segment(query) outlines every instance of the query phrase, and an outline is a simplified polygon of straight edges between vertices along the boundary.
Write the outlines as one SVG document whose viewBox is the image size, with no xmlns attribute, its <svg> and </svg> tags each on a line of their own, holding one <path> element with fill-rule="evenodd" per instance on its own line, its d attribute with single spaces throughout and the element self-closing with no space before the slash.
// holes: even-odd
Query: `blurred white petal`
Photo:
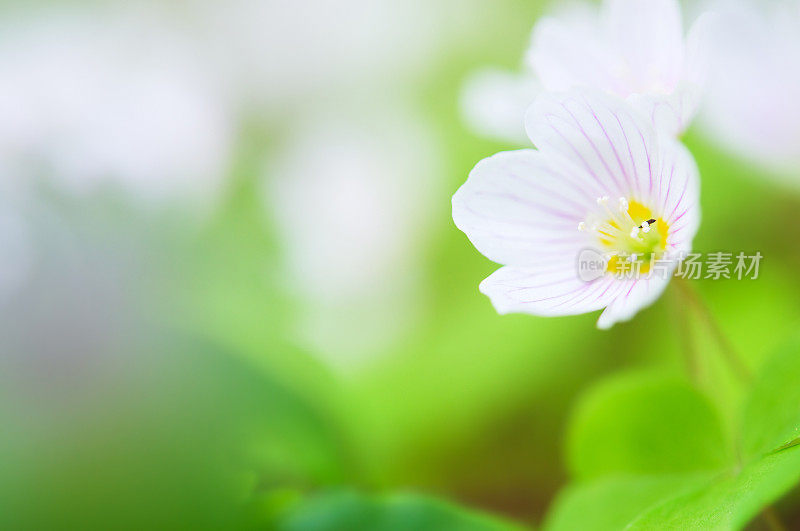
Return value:
<svg viewBox="0 0 800 531">
<path fill-rule="evenodd" d="M 616 57 L 620 60 L 618 75 L 625 76 L 626 88 L 632 93 L 661 93 L 668 94 L 674 91 L 681 80 L 684 62 L 684 39 L 680 6 L 677 0 L 608 0 L 605 6 L 606 23 L 605 28 L 607 41 Z"/>
<path fill-rule="evenodd" d="M 625 95 L 629 88 L 614 72 L 614 66 L 617 61 L 609 47 L 600 34 L 601 28 L 596 19 L 591 25 L 581 21 L 578 26 L 557 17 L 545 17 L 537 22 L 534 28 L 530 48 L 527 53 L 529 64 L 544 88 L 553 91 L 564 91 L 576 86 L 593 87 Z"/>
<path fill-rule="evenodd" d="M 735 155 L 756 163 L 773 171 L 788 183 L 800 185 L 800 108 L 800 31 L 800 3 L 793 0 L 773 4 L 742 1 L 717 3 L 718 21 L 712 34 L 712 68 L 701 123 L 708 137 Z"/>
<path fill-rule="evenodd" d="M 544 90 L 563 91 L 580 87 L 599 90 L 630 100 L 632 104 L 638 106 L 658 129 L 674 135 L 682 133 L 692 122 L 700 101 L 703 76 L 702 46 L 705 41 L 698 36 L 706 24 L 696 24 L 688 37 L 684 37 L 680 6 L 677 0 L 606 0 L 600 10 L 580 4 L 567 9 L 563 8 L 539 20 L 534 27 L 525 61 Z M 491 129 L 486 127 L 487 134 L 492 134 Z"/>
</svg>

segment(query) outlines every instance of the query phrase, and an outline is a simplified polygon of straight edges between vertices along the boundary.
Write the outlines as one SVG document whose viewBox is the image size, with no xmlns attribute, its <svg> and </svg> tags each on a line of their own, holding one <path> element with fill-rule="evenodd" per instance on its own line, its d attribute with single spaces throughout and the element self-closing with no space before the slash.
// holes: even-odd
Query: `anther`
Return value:
<svg viewBox="0 0 800 531">
<path fill-rule="evenodd" d="M 586 223 L 584 222 L 580 222 L 578 225 L 578 231 L 582 231 L 581 232 L 585 231 L 586 227 Z"/>
</svg>

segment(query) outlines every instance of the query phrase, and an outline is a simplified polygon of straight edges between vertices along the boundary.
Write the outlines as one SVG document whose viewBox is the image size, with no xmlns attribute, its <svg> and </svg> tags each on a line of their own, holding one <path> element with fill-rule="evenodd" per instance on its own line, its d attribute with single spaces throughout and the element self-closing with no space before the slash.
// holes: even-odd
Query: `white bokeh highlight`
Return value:
<svg viewBox="0 0 800 531">
<path fill-rule="evenodd" d="M 44 11 L 8 18 L 0 29 L 0 162 L 5 178 L 20 182 L 44 178 L 71 193 L 83 195 L 105 188 L 114 188 L 145 202 L 214 200 L 222 187 L 228 169 L 233 129 L 226 107 L 191 54 L 176 35 L 146 13 L 138 11 L 96 9 L 91 11 Z"/>
<path fill-rule="evenodd" d="M 346 370 L 356 368 L 383 348 L 415 318 L 414 307 L 419 301 L 423 250 L 430 237 L 429 227 L 441 173 L 435 139 L 420 117 L 410 118 L 411 112 L 397 110 L 391 115 L 364 121 L 335 114 L 318 118 L 297 128 L 286 146 L 270 160 L 265 173 L 265 207 L 276 226 L 285 258 L 284 273 L 288 289 L 301 300 L 305 318 L 299 335 L 304 343 L 336 367 Z"/>
</svg>

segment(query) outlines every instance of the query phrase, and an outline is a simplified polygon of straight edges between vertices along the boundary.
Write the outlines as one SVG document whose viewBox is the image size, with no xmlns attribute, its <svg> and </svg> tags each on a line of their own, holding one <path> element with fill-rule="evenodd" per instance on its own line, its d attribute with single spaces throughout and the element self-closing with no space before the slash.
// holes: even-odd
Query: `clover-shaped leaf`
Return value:
<svg viewBox="0 0 800 531">
<path fill-rule="evenodd" d="M 762 369 L 744 406 L 742 425 L 742 451 L 745 456 L 755 457 L 792 443 L 800 436 L 800 341 L 793 340 L 769 360 Z"/>
<path fill-rule="evenodd" d="M 590 392 L 579 406 L 572 421 L 568 439 L 568 460 L 572 474 L 577 479 L 587 479 L 615 474 L 642 474 L 675 473 L 703 470 L 716 470 L 726 465 L 732 456 L 717 414 L 712 405 L 702 394 L 680 379 L 648 374 L 628 374 L 607 381 Z"/>
<path fill-rule="evenodd" d="M 623 529 L 642 514 L 646 509 L 676 493 L 691 491 L 707 482 L 709 478 L 707 474 L 700 474 L 693 477 L 684 475 L 672 476 L 615 476 L 597 479 L 567 487 L 558 497 L 548 516 L 544 529 L 567 531 L 577 529 L 604 530 L 618 530 Z"/>
<path fill-rule="evenodd" d="M 570 466 L 576 481 L 561 493 L 552 508 L 545 523 L 545 529 L 623 529 L 686 528 L 740 529 L 767 507 L 789 491 L 800 481 L 800 389 L 800 359 L 797 342 L 779 352 L 765 365 L 752 386 L 743 408 L 739 432 L 732 437 L 724 437 L 720 420 L 708 401 L 689 385 L 645 375 L 631 375 L 602 384 L 589 394 L 579 407 L 571 425 L 568 447 Z"/>
</svg>

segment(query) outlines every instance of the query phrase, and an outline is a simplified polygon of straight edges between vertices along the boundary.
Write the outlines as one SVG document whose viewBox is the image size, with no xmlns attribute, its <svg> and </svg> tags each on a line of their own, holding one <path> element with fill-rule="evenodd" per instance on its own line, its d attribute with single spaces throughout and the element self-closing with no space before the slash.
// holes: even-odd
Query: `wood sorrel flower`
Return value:
<svg viewBox="0 0 800 531">
<path fill-rule="evenodd" d="M 707 62 L 705 42 L 710 19 L 707 14 L 698 18 L 686 37 L 683 31 L 680 6 L 677 0 L 605 0 L 600 10 L 587 4 L 577 4 L 541 19 L 535 24 L 525 60 L 525 72 L 514 76 L 508 73 L 488 77 L 484 71 L 467 81 L 462 99 L 462 109 L 469 126 L 481 134 L 495 138 L 518 140 L 525 109 L 540 91 L 563 91 L 579 87 L 596 89 L 625 98 L 638 107 L 659 127 L 673 134 L 680 134 L 690 125 L 700 103 Z M 525 89 L 529 91 L 527 102 L 521 95 Z M 498 124 L 510 125 L 498 131 Z"/>
<path fill-rule="evenodd" d="M 499 313 L 521 312 L 544 316 L 574 315 L 606 308 L 597 325 L 602 329 L 631 318 L 637 311 L 655 301 L 666 286 L 680 256 L 689 252 L 700 220 L 698 171 L 691 155 L 677 140 L 658 134 L 651 122 L 622 99 L 599 93 L 574 90 L 566 93 L 542 95 L 526 114 L 526 131 L 538 150 L 529 149 L 499 153 L 478 163 L 453 198 L 453 220 L 483 255 L 504 266 L 481 283 L 480 291 L 489 296 Z M 580 276 L 575 264 L 587 248 L 605 256 L 604 269 L 588 281 Z M 619 274 L 632 263 L 640 274 Z M 662 274 L 651 274 L 656 265 L 665 264 Z"/>
</svg>

